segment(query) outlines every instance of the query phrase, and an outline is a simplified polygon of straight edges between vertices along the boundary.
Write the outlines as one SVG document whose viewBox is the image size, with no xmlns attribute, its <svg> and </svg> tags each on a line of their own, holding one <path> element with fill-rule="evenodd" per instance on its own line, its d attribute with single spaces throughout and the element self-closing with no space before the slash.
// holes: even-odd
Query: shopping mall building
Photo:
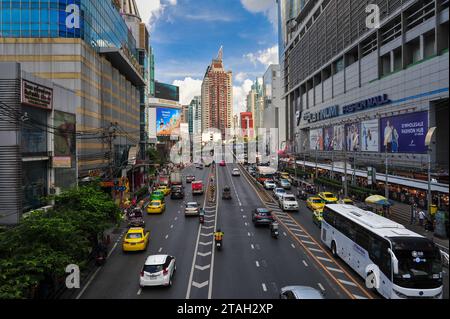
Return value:
<svg viewBox="0 0 450 319">
<path fill-rule="evenodd" d="M 148 34 L 134 7 L 124 6 L 135 1 L 51 0 L 24 0 L 20 1 L 0 0 L 0 62 L 20 62 L 22 70 L 32 74 L 37 77 L 49 80 L 75 92 L 77 133 L 85 135 L 77 140 L 78 166 L 79 177 L 83 177 L 105 171 L 114 161 L 114 168 L 121 161 L 130 148 L 137 148 L 143 135 L 140 131 L 145 129 L 145 94 L 144 88 L 148 79 Z M 138 27 L 131 27 L 134 22 Z"/>
<path fill-rule="evenodd" d="M 426 179 L 416 188 L 426 190 L 427 162 L 430 153 L 433 176 L 432 190 L 448 193 L 449 135 L 448 119 L 449 75 L 449 2 L 444 0 L 374 0 L 369 2 L 379 7 L 380 25 L 374 25 L 369 15 L 377 11 L 366 12 L 368 1 L 334 0 L 304 1 L 279 1 L 281 27 L 280 42 L 288 126 L 287 132 L 295 153 L 302 159 L 304 154 L 308 159 L 309 165 L 314 166 L 316 157 L 326 171 L 331 169 L 331 159 L 338 161 L 348 160 L 367 179 L 367 167 L 372 166 L 383 174 L 387 156 L 390 174 L 407 177 L 413 180 Z M 432 127 L 436 127 L 429 150 L 425 142 L 426 132 Z M 408 185 L 413 183 L 408 179 Z"/>
</svg>

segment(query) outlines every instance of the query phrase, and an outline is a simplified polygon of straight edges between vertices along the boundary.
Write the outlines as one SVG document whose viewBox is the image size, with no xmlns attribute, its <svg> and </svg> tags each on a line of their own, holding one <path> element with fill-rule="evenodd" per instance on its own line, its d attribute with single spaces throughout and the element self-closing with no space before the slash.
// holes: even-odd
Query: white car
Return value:
<svg viewBox="0 0 450 319">
<path fill-rule="evenodd" d="M 140 275 L 140 288 L 151 286 L 172 286 L 173 282 L 173 277 L 176 270 L 176 260 L 173 256 L 165 255 L 152 255 L 147 258 L 143 268 Z"/>
<path fill-rule="evenodd" d="M 240 170 L 238 168 L 234 168 L 232 171 L 232 176 L 240 176 Z"/>
<path fill-rule="evenodd" d="M 299 206 L 297 201 L 294 195 L 292 194 L 285 194 L 280 197 L 280 206 L 283 210 L 284 211 L 297 211 L 299 210 Z"/>
<path fill-rule="evenodd" d="M 272 190 L 276 188 L 277 187 L 276 183 L 272 180 L 267 180 L 265 181 L 264 182 L 264 188 L 267 190 Z"/>
<path fill-rule="evenodd" d="M 186 204 L 185 211 L 185 216 L 193 215 L 194 216 L 198 216 L 199 214 L 199 208 L 200 208 L 198 203 L 196 202 L 189 202 Z"/>
<path fill-rule="evenodd" d="M 282 195 L 286 194 L 286 190 L 283 188 L 278 187 L 273 190 L 275 198 L 279 201 Z"/>
</svg>

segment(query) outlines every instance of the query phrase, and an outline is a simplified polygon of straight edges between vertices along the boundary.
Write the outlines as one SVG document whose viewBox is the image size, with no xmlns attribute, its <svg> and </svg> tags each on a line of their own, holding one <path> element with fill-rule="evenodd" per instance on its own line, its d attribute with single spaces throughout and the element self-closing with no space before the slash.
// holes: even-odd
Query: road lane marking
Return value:
<svg viewBox="0 0 450 319">
<path fill-rule="evenodd" d="M 258 261 L 257 260 L 256 263 L 256 267 L 258 267 L 259 269 L 260 265 Z"/>
<path fill-rule="evenodd" d="M 248 226 L 248 223 L 246 221 L 245 224 L 244 222 L 245 226 Z"/>
<path fill-rule="evenodd" d="M 212 236 L 214 234 L 212 233 L 208 233 L 204 234 L 206 233 L 201 233 L 201 236 L 208 237 Z"/>
<path fill-rule="evenodd" d="M 357 287 L 357 285 L 353 282 L 348 281 L 340 279 L 338 279 L 338 281 L 346 285 Z"/>
<path fill-rule="evenodd" d="M 318 285 L 322 291 L 325 291 L 325 289 L 321 283 L 318 283 Z"/>
<path fill-rule="evenodd" d="M 283 232 L 283 235 L 286 236 L 287 236 L 286 232 Z"/>
<path fill-rule="evenodd" d="M 195 269 L 197 269 L 201 271 L 203 271 L 209 269 L 211 265 L 209 264 L 205 266 L 203 266 L 195 265 Z"/>
<path fill-rule="evenodd" d="M 211 245 L 212 243 L 212 241 L 208 241 L 210 242 L 199 242 L 199 245 L 208 246 L 206 245 Z"/>
<path fill-rule="evenodd" d="M 353 294 L 353 296 L 357 299 L 368 299 L 366 297 L 358 296 L 360 295 Z"/>
<path fill-rule="evenodd" d="M 251 249 L 254 250 L 255 248 L 253 244 L 251 244 Z"/>
<path fill-rule="evenodd" d="M 158 251 L 160 254 L 162 252 L 163 248 L 161 247 Z"/>
<path fill-rule="evenodd" d="M 167 235 L 166 234 L 165 239 L 168 239 L 169 235 Z"/>
<path fill-rule="evenodd" d="M 80 298 L 83 294 L 85 291 L 89 286 L 98 273 L 103 266 L 97 269 L 93 275 L 89 280 L 85 286 L 82 290 L 78 295 L 76 298 L 76 299 L 80 299 Z"/>
<path fill-rule="evenodd" d="M 308 268 L 308 265 L 306 261 L 304 260 L 302 261 L 306 268 L 307 266 Z"/>
<path fill-rule="evenodd" d="M 304 243 L 314 245 L 318 245 L 314 242 L 305 240 L 300 240 Z"/>
<path fill-rule="evenodd" d="M 324 253 L 324 251 L 319 249 L 314 248 L 310 248 L 308 247 L 309 250 L 312 251 L 323 253 Z"/>
<path fill-rule="evenodd" d="M 248 231 L 248 236 L 251 237 L 251 233 L 249 232 Z"/>
<path fill-rule="evenodd" d="M 139 289 L 137 293 L 137 295 L 141 295 L 142 289 Z"/>
<path fill-rule="evenodd" d="M 202 226 L 202 229 L 210 229 L 214 228 L 214 226 Z"/>
<path fill-rule="evenodd" d="M 173 229 L 174 225 L 171 225 L 170 228 Z"/>
<path fill-rule="evenodd" d="M 263 282 L 262 287 L 264 292 L 267 292 L 267 288 L 265 284 Z"/>
<path fill-rule="evenodd" d="M 209 281 L 210 283 L 208 291 L 208 299 L 212 299 L 213 280 L 214 268 L 214 261 L 215 251 L 214 246 L 212 250 L 211 264 L 210 277 Z M 215 229 L 217 229 L 217 224 L 218 216 L 219 210 L 218 212 L 219 202 L 219 192 L 216 192 L 216 201 L 215 210 L 216 208 L 215 217 Z M 216 170 L 215 174 L 217 178 L 216 179 L 216 189 L 219 189 L 219 177 L 218 179 L 219 172 L 217 167 L 216 165 Z"/>
<path fill-rule="evenodd" d="M 192 286 L 193 286 L 200 289 L 208 285 L 209 283 L 210 282 L 206 281 L 202 283 L 198 283 L 194 281 L 193 283 L 192 281 Z"/>
<path fill-rule="evenodd" d="M 297 247 L 293 244 L 291 244 L 291 247 L 295 249 Z"/>
<path fill-rule="evenodd" d="M 211 251 L 204 253 L 198 252 L 197 255 L 204 257 L 211 255 L 213 253 Z"/>
<path fill-rule="evenodd" d="M 326 267 L 328 270 L 340 273 L 343 273 L 343 271 L 339 269 L 331 267 Z"/>
<path fill-rule="evenodd" d="M 317 256 L 318 259 L 329 262 L 333 262 L 334 261 L 328 258 Z"/>
</svg>

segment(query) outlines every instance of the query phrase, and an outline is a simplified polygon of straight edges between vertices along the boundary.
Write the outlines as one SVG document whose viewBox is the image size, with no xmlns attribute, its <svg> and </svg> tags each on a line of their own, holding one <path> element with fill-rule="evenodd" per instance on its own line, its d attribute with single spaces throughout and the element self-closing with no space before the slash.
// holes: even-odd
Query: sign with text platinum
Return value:
<svg viewBox="0 0 450 319">
<path fill-rule="evenodd" d="M 413 113 L 391 117 L 381 119 L 380 139 L 381 143 L 381 152 L 396 153 L 426 153 L 427 149 L 425 145 L 425 139 L 428 129 L 428 112 L 423 112 Z"/>
<path fill-rule="evenodd" d="M 76 38 L 81 37 L 81 32 L 83 28 L 84 21 L 83 20 L 81 6 L 81 0 L 59 0 L 59 34 L 61 37 Z"/>
<path fill-rule="evenodd" d="M 335 105 L 337 106 L 332 106 L 324 109 L 320 111 L 311 113 L 312 112 L 306 112 L 303 117 L 303 119 L 309 123 L 312 123 L 320 121 L 327 119 L 329 119 L 340 116 L 339 115 L 339 106 Z"/>
</svg>

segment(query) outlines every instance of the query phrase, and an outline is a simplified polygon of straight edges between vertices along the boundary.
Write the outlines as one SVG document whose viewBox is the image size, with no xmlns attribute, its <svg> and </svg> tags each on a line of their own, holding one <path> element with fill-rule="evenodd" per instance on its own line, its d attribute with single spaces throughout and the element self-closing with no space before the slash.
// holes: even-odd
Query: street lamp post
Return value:
<svg viewBox="0 0 450 319">
<path fill-rule="evenodd" d="M 301 135 L 297 132 L 295 133 L 294 148 L 294 165 L 295 177 L 297 180 L 297 160 L 296 155 L 298 151 L 297 145 L 297 140 L 298 136 L 300 136 Z"/>
<path fill-rule="evenodd" d="M 428 130 L 426 137 L 425 144 L 426 148 L 427 146 L 428 164 L 428 183 L 427 204 L 428 212 L 430 215 L 432 202 L 431 183 L 431 154 L 432 150 L 430 146 L 431 146 L 431 141 L 437 127 L 433 127 Z"/>
</svg>

